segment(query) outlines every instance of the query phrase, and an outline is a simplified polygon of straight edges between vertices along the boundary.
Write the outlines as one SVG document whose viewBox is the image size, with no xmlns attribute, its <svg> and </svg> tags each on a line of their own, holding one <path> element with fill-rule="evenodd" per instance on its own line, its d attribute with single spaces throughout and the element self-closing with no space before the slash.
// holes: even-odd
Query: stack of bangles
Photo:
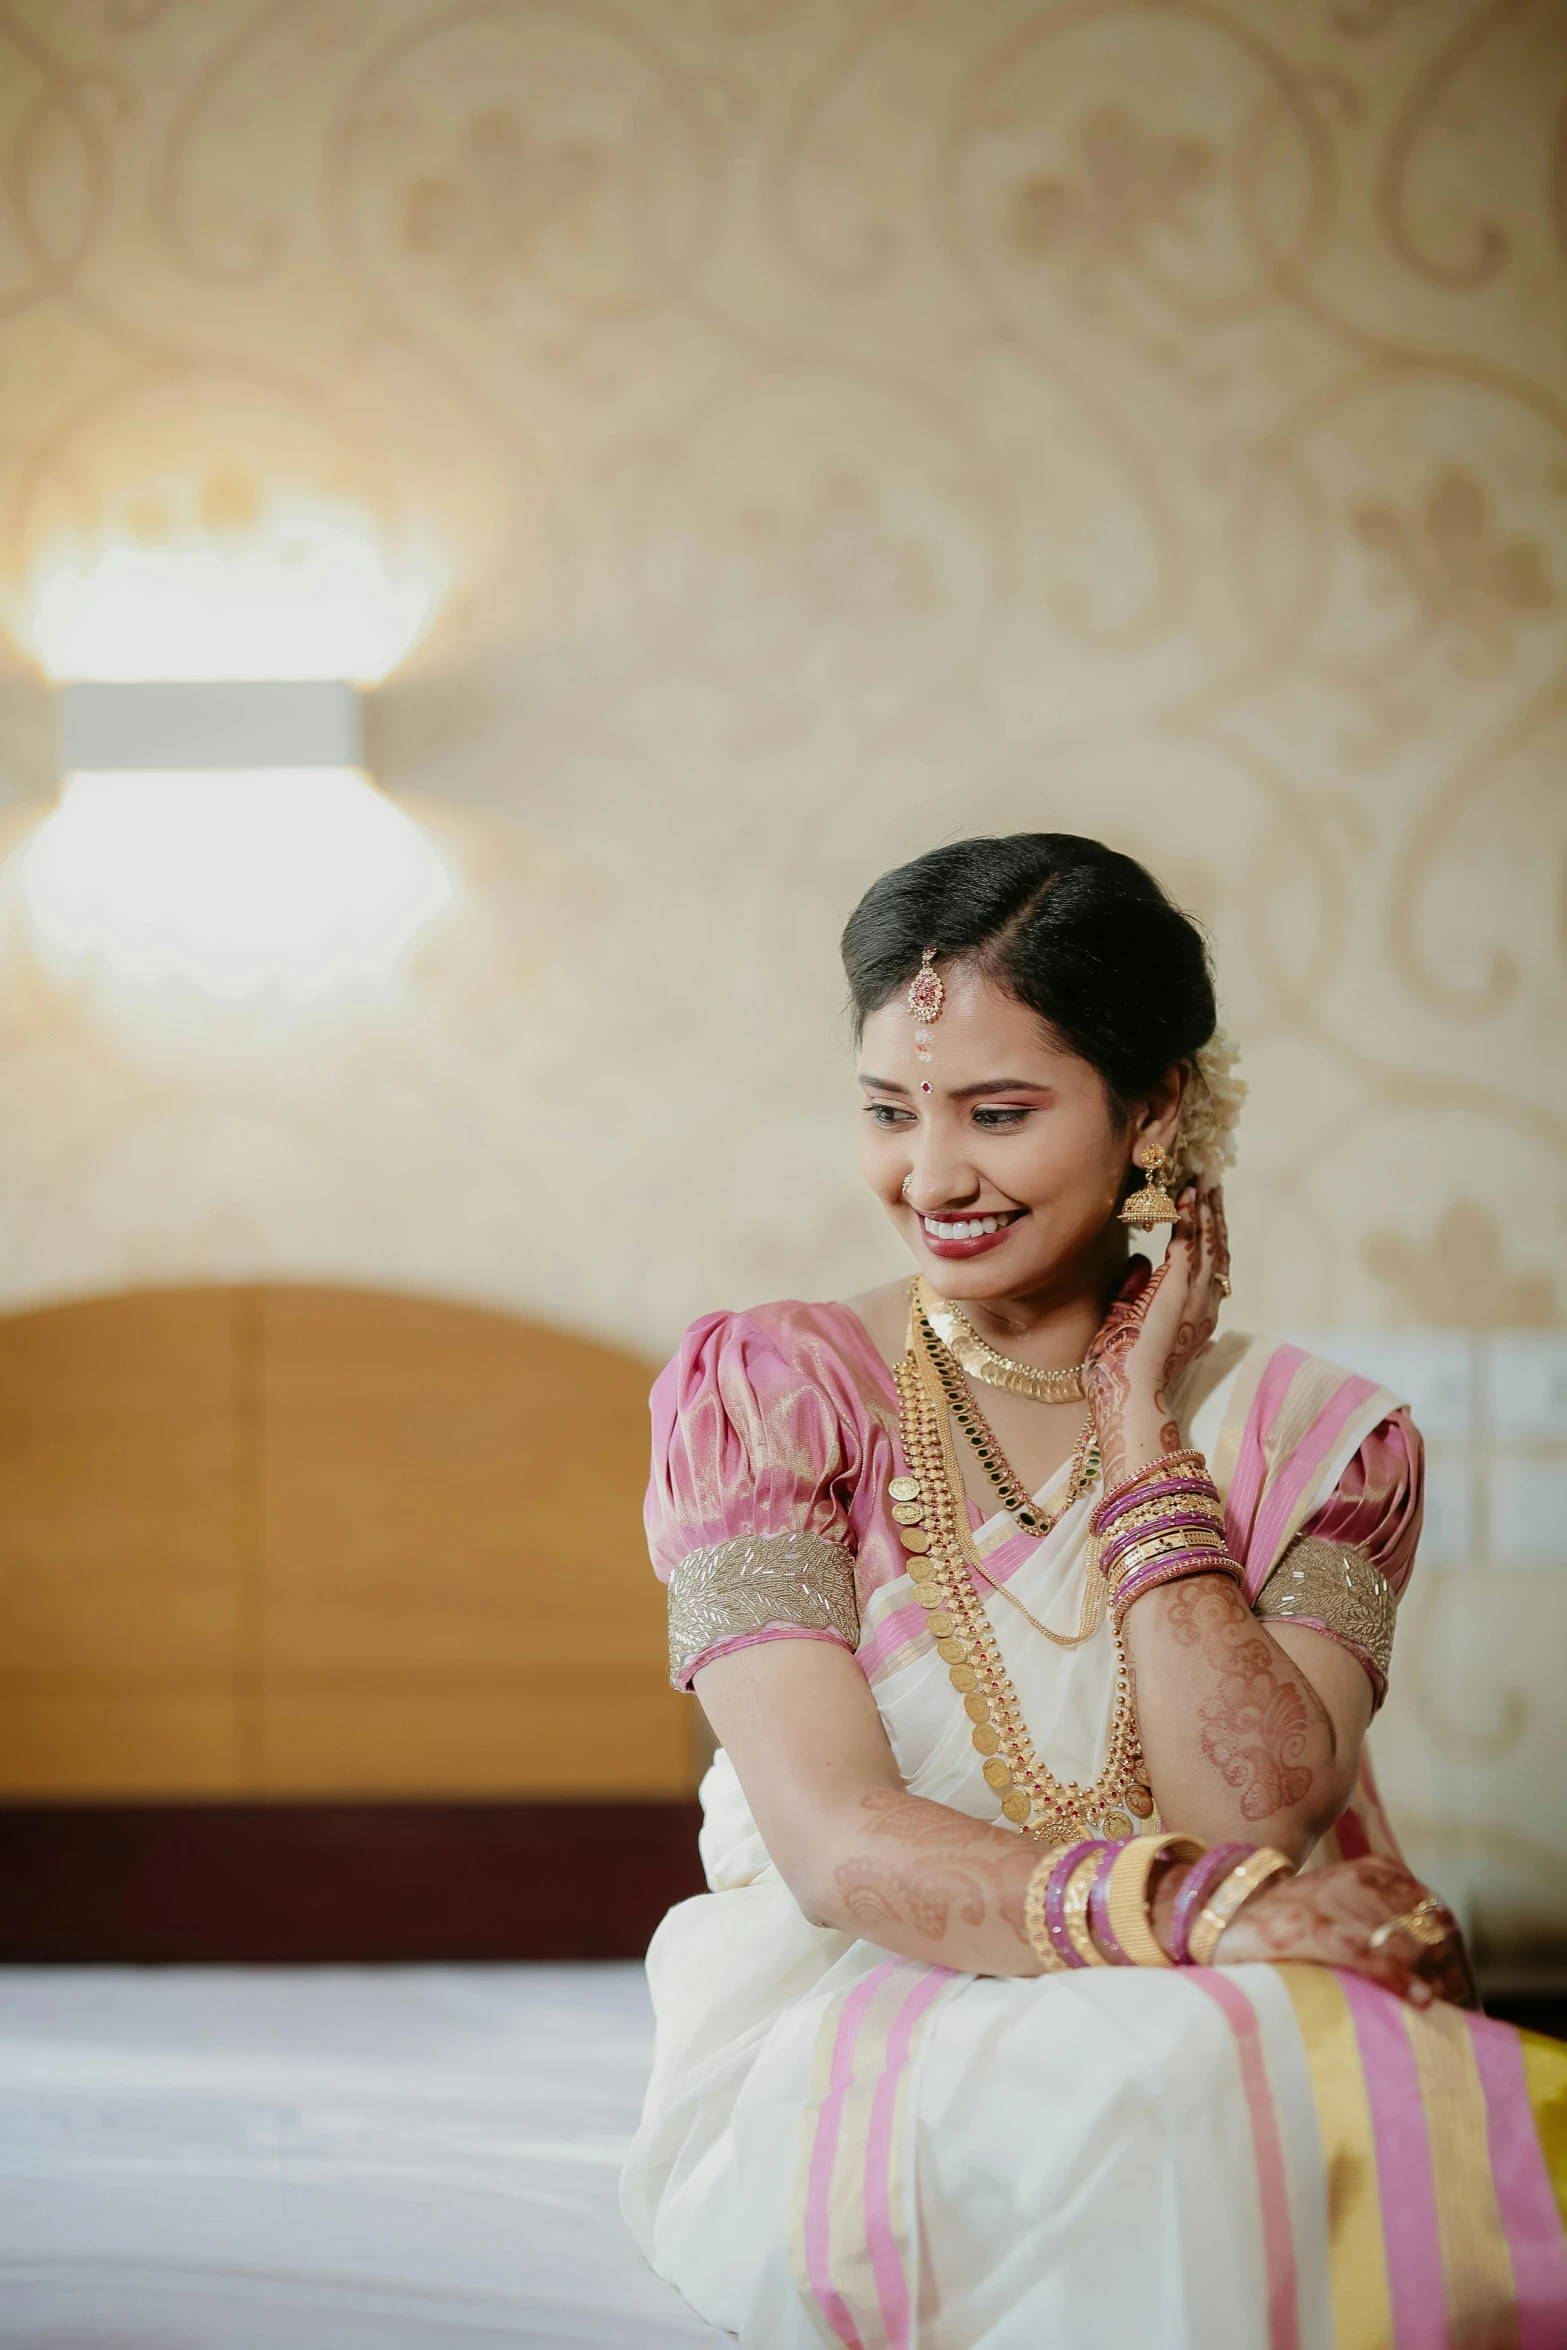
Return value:
<svg viewBox="0 0 1567 2350">
<path fill-rule="evenodd" d="M 1234 1842 L 1209 1848 L 1190 1836 L 1167 1833 L 1116 1843 L 1091 1838 L 1044 1857 L 1033 1871 L 1025 1892 L 1024 1923 L 1028 1940 L 1046 1972 L 1095 1966 L 1211 1966 L 1223 1932 L 1253 1893 L 1293 1864 L 1277 1849 Z M 1157 1867 L 1165 1861 L 1191 1863 L 1176 1896 L 1171 1925 L 1172 1961 L 1156 1938 L 1150 1920 L 1149 1890 Z"/>
<path fill-rule="evenodd" d="M 1099 1566 L 1107 1582 L 1117 1624 L 1135 1601 L 1159 1585 L 1196 1574 L 1221 1573 L 1243 1584 L 1243 1570 L 1228 1553 L 1224 1525 L 1224 1503 L 1200 1452 L 1188 1450 L 1164 1455 L 1113 1489 L 1094 1512 L 1091 1524 Z"/>
</svg>

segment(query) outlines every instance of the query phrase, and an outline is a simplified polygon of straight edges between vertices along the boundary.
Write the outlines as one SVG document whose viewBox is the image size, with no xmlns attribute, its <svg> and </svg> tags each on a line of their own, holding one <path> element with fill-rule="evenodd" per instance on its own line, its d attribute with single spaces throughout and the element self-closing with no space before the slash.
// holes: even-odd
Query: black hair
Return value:
<svg viewBox="0 0 1567 2350">
<path fill-rule="evenodd" d="M 1137 861 L 1087 837 L 1058 833 L 1020 833 L 951 842 L 881 876 L 858 903 L 841 937 L 856 1039 L 867 1017 L 907 989 L 929 945 L 938 960 L 963 960 L 1036 1014 L 1055 1038 L 1097 1070 L 1114 1104 L 1123 1108 L 1152 1089 L 1173 1064 L 1190 1059 L 1214 1034 L 1217 1007 L 1204 935 Z"/>
</svg>

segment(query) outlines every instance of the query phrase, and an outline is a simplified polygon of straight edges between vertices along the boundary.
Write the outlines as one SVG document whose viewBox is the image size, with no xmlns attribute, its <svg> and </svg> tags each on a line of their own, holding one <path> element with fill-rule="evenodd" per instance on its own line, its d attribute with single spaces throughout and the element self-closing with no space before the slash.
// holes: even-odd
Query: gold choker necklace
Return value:
<svg viewBox="0 0 1567 2350">
<path fill-rule="evenodd" d="M 918 1285 L 918 1305 L 945 1347 L 967 1374 L 985 1384 L 1024 1395 L 1045 1404 L 1060 1404 L 1081 1400 L 1085 1394 L 1081 1364 L 1059 1369 L 1040 1369 L 1006 1357 L 987 1343 L 958 1306 L 940 1297 L 920 1275 Z"/>
</svg>

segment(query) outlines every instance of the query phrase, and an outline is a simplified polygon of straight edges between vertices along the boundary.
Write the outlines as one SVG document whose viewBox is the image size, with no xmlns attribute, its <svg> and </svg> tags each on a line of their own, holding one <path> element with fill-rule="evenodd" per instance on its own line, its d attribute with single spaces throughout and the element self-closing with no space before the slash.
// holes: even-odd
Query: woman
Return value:
<svg viewBox="0 0 1567 2350">
<path fill-rule="evenodd" d="M 1475 2015 L 1455 1922 L 1407 1872 L 1378 1807 L 1362 1744 L 1386 1685 L 1396 1601 L 1410 1574 L 1421 1515 L 1420 1440 L 1396 1397 L 1285 1345 L 1213 1333 L 1230 1282 L 1219 1175 L 1238 1097 L 1200 936 L 1139 865 L 1087 839 L 1028 834 L 950 845 L 880 879 L 849 920 L 843 950 L 861 1047 L 861 1168 L 912 1254 L 916 1277 L 835 1305 L 787 1303 L 699 1320 L 655 1388 L 650 1547 L 668 1587 L 672 1677 L 696 1692 L 722 1746 L 702 1788 L 708 1893 L 670 1913 L 649 1951 L 658 2055 L 622 2201 L 649 2259 L 710 2319 L 752 2345 L 941 2350 L 1535 2346 L 1567 2341 L 1567 2251 L 1541 2143 L 1564 2142 L 1567 2052 Z M 1129 1226 L 1174 1225 L 1161 1270 L 1128 1253 Z"/>
</svg>

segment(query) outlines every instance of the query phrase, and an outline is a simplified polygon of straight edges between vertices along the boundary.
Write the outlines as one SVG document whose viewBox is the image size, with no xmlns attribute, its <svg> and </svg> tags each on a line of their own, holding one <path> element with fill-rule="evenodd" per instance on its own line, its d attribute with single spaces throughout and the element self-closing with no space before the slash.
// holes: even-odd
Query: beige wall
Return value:
<svg viewBox="0 0 1567 2350">
<path fill-rule="evenodd" d="M 1147 857 L 1210 925 L 1254 1093 L 1233 1193 L 1244 1320 L 1329 1333 L 1341 1353 L 1386 1343 L 1436 1425 L 1448 1500 L 1385 1744 L 1396 1796 L 1456 1885 L 1479 1863 L 1494 1917 L 1567 1919 L 1567 1812 L 1555 1690 L 1567 1627 L 1562 1114 L 1563 603 L 1567 566 L 1562 9 L 1372 0 L 1029 7 L 1012 0 L 675 0 L 414 7 L 399 0 L 35 0 L 0 27 L 0 145 L 14 202 L 0 217 L 0 561 L 13 596 L 62 514 L 107 515 L 171 468 L 312 482 L 434 536 L 453 581 L 442 620 L 377 705 L 377 774 L 454 848 L 470 892 L 397 992 L 286 1036 L 139 1022 L 45 983 L 6 913 L 0 1043 L 6 1098 L 0 1296 L 18 1302 L 151 1280 L 268 1275 L 366 1281 L 512 1305 L 657 1354 L 703 1305 L 856 1285 L 897 1265 L 851 1171 L 834 935 L 875 871 L 958 830 L 1029 825 L 1092 829 Z M 18 837 L 51 791 L 47 709 L 19 653 L 0 689 L 0 771 Z"/>
</svg>

